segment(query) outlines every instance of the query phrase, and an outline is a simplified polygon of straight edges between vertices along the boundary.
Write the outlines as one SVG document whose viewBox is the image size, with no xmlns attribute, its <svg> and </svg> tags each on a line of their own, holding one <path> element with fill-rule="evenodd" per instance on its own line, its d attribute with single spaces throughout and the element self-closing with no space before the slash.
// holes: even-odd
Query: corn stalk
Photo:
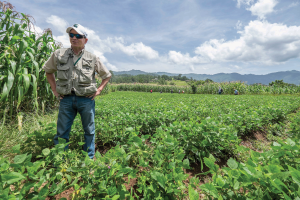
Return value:
<svg viewBox="0 0 300 200">
<path fill-rule="evenodd" d="M 50 89 L 50 87 L 46 80 L 44 72 L 41 70 L 43 65 L 53 51 L 60 47 L 54 41 L 51 34 L 51 31 L 46 31 L 39 37 L 29 28 L 31 23 L 29 18 L 30 16 L 14 11 L 10 8 L 5 7 L 1 1 L 0 3 L 1 7 L 0 18 L 0 87 L 1 94 L 0 99 L 0 107 L 3 112 L 3 116 L 6 115 L 6 110 L 9 114 L 9 118 L 15 117 L 20 110 L 29 111 L 38 111 L 41 102 L 47 102 L 48 105 L 55 105 L 55 98 Z"/>
</svg>

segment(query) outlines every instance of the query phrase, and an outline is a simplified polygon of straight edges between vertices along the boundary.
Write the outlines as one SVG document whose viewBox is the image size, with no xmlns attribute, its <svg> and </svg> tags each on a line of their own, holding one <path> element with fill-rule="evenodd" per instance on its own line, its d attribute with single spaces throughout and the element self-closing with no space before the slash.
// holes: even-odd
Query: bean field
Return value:
<svg viewBox="0 0 300 200">
<path fill-rule="evenodd" d="M 1 153 L 0 162 L 1 186 L 0 199 L 192 199 L 300 199 L 300 160 L 299 149 L 300 97 L 295 95 L 213 95 L 128 92 L 112 92 L 96 99 L 96 157 L 91 160 L 82 149 L 84 139 L 80 116 L 75 119 L 70 136 L 70 149 L 64 152 L 65 140 L 60 141 L 59 145 L 53 146 L 53 138 L 56 133 L 56 121 L 41 122 L 38 130 L 27 132 L 24 141 Z M 13 156 L 4 156 L 10 151 Z"/>
</svg>

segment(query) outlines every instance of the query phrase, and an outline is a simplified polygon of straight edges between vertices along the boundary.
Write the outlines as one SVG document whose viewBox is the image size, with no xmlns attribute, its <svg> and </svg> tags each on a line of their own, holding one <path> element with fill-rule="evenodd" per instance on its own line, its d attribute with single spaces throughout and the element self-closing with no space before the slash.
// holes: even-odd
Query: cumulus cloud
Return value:
<svg viewBox="0 0 300 200">
<path fill-rule="evenodd" d="M 39 34 L 43 33 L 43 29 L 37 26 L 30 23 L 30 30 L 39 35 Z"/>
<path fill-rule="evenodd" d="M 66 22 L 64 19 L 57 17 L 59 16 L 52 15 L 46 19 L 46 22 L 52 24 L 56 30 L 62 33 L 66 33 L 66 30 L 68 26 L 67 20 Z"/>
<path fill-rule="evenodd" d="M 288 8 L 292 8 L 298 6 L 300 4 L 298 0 L 297 2 L 294 2 L 289 5 Z"/>
<path fill-rule="evenodd" d="M 249 5 L 253 3 L 254 0 L 237 0 L 237 6 L 239 9 L 241 5 L 244 4 L 249 6 Z"/>
<path fill-rule="evenodd" d="M 238 22 L 236 24 L 235 29 L 239 30 L 240 29 L 242 28 L 242 23 L 239 19 Z"/>
<path fill-rule="evenodd" d="M 123 51 L 126 54 L 130 56 L 134 56 L 135 58 L 142 59 L 155 59 L 159 57 L 159 56 L 158 52 L 154 50 L 150 47 L 146 46 L 141 42 L 139 43 L 135 43 L 128 46 L 124 46 L 124 44 L 120 43 L 118 43 L 119 50 Z"/>
<path fill-rule="evenodd" d="M 196 63 L 201 63 L 201 62 L 200 58 L 196 56 L 192 57 L 188 54 L 190 53 L 183 54 L 180 52 L 173 51 L 169 51 L 168 55 L 168 59 L 170 63 L 171 62 L 175 64 L 188 65 L 190 65 Z"/>
<path fill-rule="evenodd" d="M 249 8 L 247 10 L 251 11 L 252 15 L 258 16 L 260 19 L 264 19 L 266 15 L 271 13 L 274 12 L 274 8 L 277 4 L 278 3 L 277 0 L 258 0 L 257 3 L 254 4 Z"/>
<path fill-rule="evenodd" d="M 204 43 L 200 46 L 196 48 L 195 53 L 202 59 L 208 59 L 212 61 L 226 62 L 227 61 L 258 62 L 268 64 L 280 63 L 300 56 L 300 26 L 291 26 L 289 27 L 285 25 L 276 23 L 272 24 L 266 21 L 255 20 L 250 22 L 243 30 L 238 32 L 242 36 L 238 39 L 229 41 L 225 41 L 224 39 L 219 40 L 213 39 Z"/>
<path fill-rule="evenodd" d="M 239 9 L 241 5 L 246 5 L 247 8 L 246 9 L 252 13 L 252 15 L 256 16 L 260 19 L 265 19 L 265 17 L 266 15 L 274 12 L 274 7 L 278 4 L 278 0 L 257 0 L 256 2 L 253 0 L 237 0 L 237 6 Z"/>
<path fill-rule="evenodd" d="M 133 43 L 128 46 L 122 37 L 118 37 L 102 39 L 99 36 L 94 30 L 84 27 L 84 28 L 88 35 L 89 40 L 86 47 L 87 50 L 97 55 L 105 65 L 109 68 L 113 70 L 117 70 L 118 68 L 110 63 L 108 61 L 104 55 L 106 53 L 111 53 L 114 51 L 120 51 L 129 56 L 135 57 L 137 59 L 144 59 L 148 60 L 153 59 L 159 59 L 159 53 L 150 47 L 145 45 L 141 42 L 137 43 Z M 51 15 L 46 21 L 54 26 L 54 28 L 63 33 L 63 35 L 55 36 L 54 35 L 54 39 L 62 43 L 66 47 L 70 45 L 69 38 L 65 31 L 68 26 L 68 22 L 55 15 Z"/>
</svg>

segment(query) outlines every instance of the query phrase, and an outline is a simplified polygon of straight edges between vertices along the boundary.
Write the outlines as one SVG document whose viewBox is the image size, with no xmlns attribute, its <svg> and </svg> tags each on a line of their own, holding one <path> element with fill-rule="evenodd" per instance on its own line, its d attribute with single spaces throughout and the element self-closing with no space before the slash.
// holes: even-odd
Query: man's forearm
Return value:
<svg viewBox="0 0 300 200">
<path fill-rule="evenodd" d="M 46 73 L 47 79 L 47 80 L 49 83 L 53 92 L 56 92 L 56 86 L 55 77 L 54 73 L 50 74 L 51 73 Z"/>
<path fill-rule="evenodd" d="M 109 81 L 111 77 L 109 77 L 107 78 L 102 80 L 102 81 L 99 87 L 98 86 L 98 90 L 102 91 Z"/>
</svg>

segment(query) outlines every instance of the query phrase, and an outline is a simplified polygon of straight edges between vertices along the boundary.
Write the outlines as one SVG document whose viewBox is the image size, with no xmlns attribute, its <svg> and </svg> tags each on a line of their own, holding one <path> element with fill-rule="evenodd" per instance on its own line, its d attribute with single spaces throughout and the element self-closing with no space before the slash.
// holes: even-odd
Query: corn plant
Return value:
<svg viewBox="0 0 300 200">
<path fill-rule="evenodd" d="M 300 94 L 300 86 L 284 86 L 282 87 L 274 85 L 275 86 L 255 85 L 248 85 L 243 82 L 237 81 L 235 82 L 228 82 L 216 83 L 218 82 L 210 83 L 204 83 L 206 84 L 196 86 L 194 83 L 190 86 L 161 85 L 139 84 L 116 84 L 111 86 L 112 91 L 129 91 L 146 92 L 150 92 L 151 89 L 154 92 L 159 92 L 170 93 L 172 88 L 174 93 L 179 91 L 189 94 L 217 94 L 220 86 L 223 90 L 223 94 L 234 94 L 234 89 L 237 89 L 239 92 L 239 94 L 273 94 L 277 95 L 284 94 Z"/>
<path fill-rule="evenodd" d="M 9 113 L 9 117 L 12 118 L 18 114 L 21 110 L 28 111 L 37 111 L 41 106 L 43 109 L 46 104 L 51 106 L 55 104 L 55 98 L 50 89 L 50 87 L 41 68 L 52 52 L 60 47 L 54 41 L 49 29 L 39 36 L 31 30 L 32 24 L 30 16 L 11 10 L 14 8 L 9 4 L 5 4 L 1 2 L 0 23 L 0 89 L 1 93 L 0 100 L 1 113 L 5 122 L 5 117 L 7 112 Z"/>
</svg>

